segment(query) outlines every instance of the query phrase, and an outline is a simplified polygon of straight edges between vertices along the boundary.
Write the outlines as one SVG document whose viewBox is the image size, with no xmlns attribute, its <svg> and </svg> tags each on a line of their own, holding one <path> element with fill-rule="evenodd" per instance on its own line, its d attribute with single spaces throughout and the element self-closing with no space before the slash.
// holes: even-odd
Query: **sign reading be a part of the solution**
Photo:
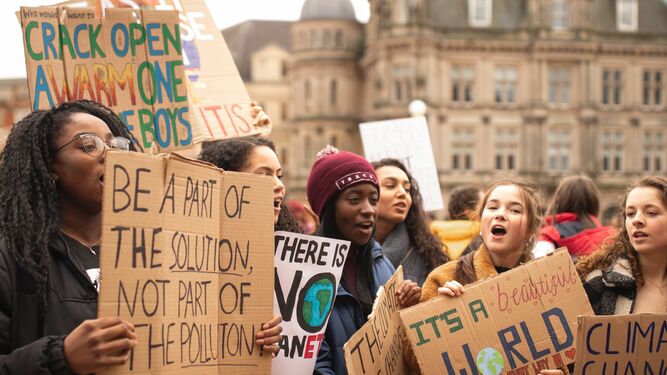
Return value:
<svg viewBox="0 0 667 375">
<path fill-rule="evenodd" d="M 263 353 L 255 341 L 262 324 L 271 319 L 273 306 L 273 221 L 272 180 L 264 176 L 222 171 L 199 162 L 174 155 L 168 157 L 126 152 L 109 151 L 106 157 L 102 239 L 100 291 L 98 309 L 98 317 L 121 317 L 135 325 L 138 342 L 125 366 L 109 368 L 102 373 L 123 374 L 179 374 L 223 371 L 236 374 L 268 374 L 271 370 L 271 356 Z"/>
<path fill-rule="evenodd" d="M 461 297 L 453 298 L 442 297 L 399 312 L 423 374 L 453 374 L 463 373 L 474 374 L 476 370 L 483 375 L 501 375 L 537 374 L 544 369 L 555 369 L 573 362 L 575 358 L 575 337 L 577 330 L 577 315 L 592 315 L 592 309 L 568 252 L 561 250 L 549 256 L 538 259 L 492 278 L 469 286 Z"/>
</svg>

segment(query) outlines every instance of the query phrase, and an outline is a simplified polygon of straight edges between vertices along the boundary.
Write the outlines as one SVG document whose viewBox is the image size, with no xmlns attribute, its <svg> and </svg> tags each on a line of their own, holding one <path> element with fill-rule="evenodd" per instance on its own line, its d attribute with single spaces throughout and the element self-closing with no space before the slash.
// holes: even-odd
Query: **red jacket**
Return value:
<svg viewBox="0 0 667 375">
<path fill-rule="evenodd" d="M 563 246 L 567 247 L 571 255 L 576 256 L 585 256 L 590 254 L 599 248 L 607 238 L 614 236 L 616 233 L 615 229 L 611 227 L 602 226 L 596 216 L 590 216 L 590 218 L 595 224 L 596 228 L 585 229 L 575 213 L 560 213 L 555 215 L 555 224 L 553 221 L 553 216 L 546 217 L 546 225 L 541 228 L 540 233 L 540 241 L 551 241 L 557 248 Z"/>
</svg>

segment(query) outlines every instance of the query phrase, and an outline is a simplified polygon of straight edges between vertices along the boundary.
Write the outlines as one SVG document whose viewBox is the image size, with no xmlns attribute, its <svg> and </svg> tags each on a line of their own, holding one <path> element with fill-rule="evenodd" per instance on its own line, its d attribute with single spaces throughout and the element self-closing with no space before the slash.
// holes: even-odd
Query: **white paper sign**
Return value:
<svg viewBox="0 0 667 375">
<path fill-rule="evenodd" d="M 280 349 L 272 363 L 272 374 L 307 375 L 312 374 L 341 277 L 343 268 L 351 242 L 327 238 L 279 231 L 275 233 L 275 274 L 274 313 L 283 316 L 283 329 Z"/>
<path fill-rule="evenodd" d="M 401 119 L 363 123 L 359 126 L 366 159 L 370 161 L 377 161 L 383 158 L 395 158 L 402 162 L 408 169 L 418 183 L 423 199 L 424 211 L 435 211 L 443 208 L 442 195 L 427 124 L 425 117 L 414 117 Z"/>
</svg>

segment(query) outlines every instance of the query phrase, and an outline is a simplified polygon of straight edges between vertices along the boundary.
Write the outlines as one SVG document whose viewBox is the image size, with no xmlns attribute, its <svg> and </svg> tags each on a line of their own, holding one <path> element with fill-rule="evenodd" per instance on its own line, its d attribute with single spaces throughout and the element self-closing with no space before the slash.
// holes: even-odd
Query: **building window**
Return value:
<svg viewBox="0 0 667 375">
<path fill-rule="evenodd" d="M 552 0 L 551 5 L 551 25 L 552 29 L 557 30 L 561 30 L 566 29 L 569 25 L 569 9 L 567 0 Z"/>
<path fill-rule="evenodd" d="M 564 105 L 569 104 L 570 100 L 569 94 L 570 90 L 570 68 L 549 68 L 548 76 L 549 74 L 549 104 Z"/>
<path fill-rule="evenodd" d="M 571 152 L 570 148 L 571 140 L 571 132 L 567 129 L 551 129 L 548 134 L 547 138 L 548 144 L 547 156 L 548 160 L 548 167 L 551 172 L 566 172 L 570 170 L 570 156 Z"/>
<path fill-rule="evenodd" d="M 317 38 L 317 34 L 316 30 L 312 29 L 310 30 L 309 31 L 309 47 L 312 49 L 317 47 L 319 43 L 318 42 Z"/>
<path fill-rule="evenodd" d="M 396 65 L 394 68 L 393 84 L 394 90 L 394 100 L 397 102 L 405 102 L 410 100 L 412 96 L 412 67 L 408 65 Z"/>
<path fill-rule="evenodd" d="M 603 69 L 602 86 L 602 104 L 607 105 L 617 105 L 617 106 L 622 104 L 622 73 L 620 69 Z"/>
<path fill-rule="evenodd" d="M 311 84 L 309 80 L 307 78 L 304 83 L 304 96 L 306 101 L 309 101 L 311 97 L 312 93 Z"/>
<path fill-rule="evenodd" d="M 330 88 L 330 103 L 333 107 L 337 106 L 337 82 L 335 79 L 331 81 Z"/>
<path fill-rule="evenodd" d="M 516 129 L 506 128 L 497 128 L 495 136 L 495 147 L 496 151 L 495 156 L 495 168 L 498 170 L 505 170 L 512 171 L 517 169 L 517 153 L 519 141 L 518 138 L 518 133 Z"/>
<path fill-rule="evenodd" d="M 473 170 L 473 158 L 475 146 L 474 128 L 462 127 L 460 128 L 454 128 L 451 139 L 452 139 L 451 147 L 452 151 L 452 170 L 464 170 L 468 171 Z"/>
<path fill-rule="evenodd" d="M 468 0 L 468 4 L 469 20 L 470 25 L 476 27 L 485 27 L 491 25 L 492 15 L 492 0 Z"/>
<path fill-rule="evenodd" d="M 302 160 L 303 162 L 303 167 L 306 168 L 310 168 L 311 164 L 311 160 L 315 158 L 312 141 L 310 136 L 306 136 L 304 139 L 304 152 L 305 154 Z"/>
<path fill-rule="evenodd" d="M 616 15 L 617 27 L 619 31 L 625 31 L 630 32 L 637 31 L 638 25 L 638 0 L 616 0 Z"/>
<path fill-rule="evenodd" d="M 653 130 L 655 131 L 646 131 L 644 134 L 644 146 L 643 171 L 649 173 L 663 172 L 665 161 L 665 137 L 663 131 Z"/>
<path fill-rule="evenodd" d="M 505 67 L 503 68 L 496 68 L 495 73 L 495 103 L 516 103 L 517 72 L 515 67 Z"/>
<path fill-rule="evenodd" d="M 284 166 L 288 164 L 287 161 L 288 156 L 288 152 L 287 148 L 282 148 L 281 151 L 281 164 Z"/>
<path fill-rule="evenodd" d="M 662 104 L 662 72 L 654 70 L 644 70 L 643 75 L 643 105 L 649 107 L 660 107 Z"/>
<path fill-rule="evenodd" d="M 452 69 L 451 80 L 452 78 L 452 101 L 458 103 L 469 103 L 473 102 L 474 72 L 473 66 L 454 66 Z"/>
<path fill-rule="evenodd" d="M 602 134 L 602 170 L 606 172 L 617 172 L 622 170 L 623 142 L 623 133 L 619 130 L 614 131 L 604 131 Z"/>
<path fill-rule="evenodd" d="M 344 45 L 343 32 L 342 30 L 336 30 L 335 35 L 335 44 L 336 48 L 343 48 Z"/>
</svg>

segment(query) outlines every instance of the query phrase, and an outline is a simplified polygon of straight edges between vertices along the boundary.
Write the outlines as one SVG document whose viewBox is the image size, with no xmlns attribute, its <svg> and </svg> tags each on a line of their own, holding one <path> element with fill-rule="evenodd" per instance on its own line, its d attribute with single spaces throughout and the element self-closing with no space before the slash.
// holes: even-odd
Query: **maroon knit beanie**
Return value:
<svg viewBox="0 0 667 375">
<path fill-rule="evenodd" d="M 378 194 L 380 189 L 375 171 L 371 164 L 364 158 L 356 154 L 349 152 L 336 150 L 336 147 L 328 146 L 319 152 L 308 177 L 307 184 L 307 195 L 309 203 L 317 215 L 321 217 L 322 212 L 328 201 L 332 198 L 339 192 L 353 185 L 361 183 L 370 183 L 378 189 Z"/>
</svg>

